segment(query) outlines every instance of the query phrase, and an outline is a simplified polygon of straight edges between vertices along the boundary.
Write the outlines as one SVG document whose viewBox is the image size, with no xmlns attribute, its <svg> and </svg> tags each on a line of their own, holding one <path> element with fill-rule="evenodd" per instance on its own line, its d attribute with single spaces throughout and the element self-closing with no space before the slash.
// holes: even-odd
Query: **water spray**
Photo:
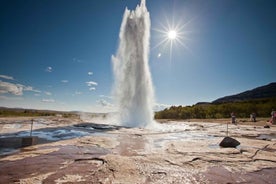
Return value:
<svg viewBox="0 0 276 184">
<path fill-rule="evenodd" d="M 115 78 L 114 92 L 115 99 L 117 103 L 119 114 L 119 120 L 120 124 L 130 127 L 145 127 L 153 122 L 153 113 L 154 95 L 150 71 L 148 63 L 149 53 L 150 29 L 150 16 L 146 6 L 146 0 L 141 0 L 141 4 L 137 6 L 135 10 L 131 11 L 126 8 L 121 25 L 119 37 L 120 39 L 118 50 L 116 56 L 112 56 L 114 74 Z"/>
</svg>

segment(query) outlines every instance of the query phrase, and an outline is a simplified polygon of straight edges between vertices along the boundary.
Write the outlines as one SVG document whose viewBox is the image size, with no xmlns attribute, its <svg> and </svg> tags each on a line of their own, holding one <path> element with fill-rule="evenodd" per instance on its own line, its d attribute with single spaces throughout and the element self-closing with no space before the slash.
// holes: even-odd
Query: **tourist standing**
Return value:
<svg viewBox="0 0 276 184">
<path fill-rule="evenodd" d="M 255 122 L 256 122 L 256 113 L 253 112 L 252 115 L 252 121 Z"/>
<path fill-rule="evenodd" d="M 232 112 L 231 115 L 232 124 L 236 124 L 236 118 L 234 112 Z"/>
<path fill-rule="evenodd" d="M 271 114 L 271 121 L 270 119 L 271 124 L 276 124 L 276 110 L 275 112 L 273 108 Z"/>
</svg>

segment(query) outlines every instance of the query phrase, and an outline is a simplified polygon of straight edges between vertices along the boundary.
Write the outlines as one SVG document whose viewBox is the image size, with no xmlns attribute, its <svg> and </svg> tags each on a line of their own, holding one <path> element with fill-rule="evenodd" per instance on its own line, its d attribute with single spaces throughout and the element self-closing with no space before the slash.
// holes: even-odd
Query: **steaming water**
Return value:
<svg viewBox="0 0 276 184">
<path fill-rule="evenodd" d="M 115 95 L 119 109 L 119 121 L 122 125 L 132 127 L 144 127 L 150 125 L 153 121 L 153 107 L 154 97 L 151 76 L 148 65 L 150 30 L 150 16 L 145 4 L 145 0 L 141 0 L 141 4 L 137 6 L 135 10 L 131 11 L 126 8 L 121 25 L 119 39 L 120 37 L 119 47 L 116 56 L 112 56 L 113 66 L 115 78 L 115 83 L 114 88 Z"/>
</svg>

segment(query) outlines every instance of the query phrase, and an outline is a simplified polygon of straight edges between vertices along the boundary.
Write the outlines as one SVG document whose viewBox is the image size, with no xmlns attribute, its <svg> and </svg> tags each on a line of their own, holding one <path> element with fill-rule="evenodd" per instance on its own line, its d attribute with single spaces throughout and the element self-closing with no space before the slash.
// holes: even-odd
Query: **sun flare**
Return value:
<svg viewBox="0 0 276 184">
<path fill-rule="evenodd" d="M 175 30 L 171 30 L 167 33 L 169 34 L 167 35 L 170 40 L 172 40 L 176 39 L 177 35 L 177 32 Z"/>
<path fill-rule="evenodd" d="M 153 30 L 159 33 L 158 35 L 160 40 L 152 47 L 152 50 L 158 48 L 160 54 L 162 51 L 162 58 L 164 56 L 165 59 L 166 53 L 168 53 L 170 63 L 172 63 L 173 55 L 173 50 L 179 51 L 180 48 L 179 45 L 183 47 L 188 51 L 191 52 L 191 51 L 187 45 L 187 43 L 189 40 L 189 34 L 191 33 L 190 28 L 188 25 L 192 22 L 192 20 L 188 20 L 185 22 L 181 21 L 183 20 L 175 21 L 173 17 L 171 22 L 166 17 L 163 24 L 161 22 L 159 28 L 153 28 Z M 158 53 L 157 57 L 159 58 L 161 57 Z"/>
</svg>

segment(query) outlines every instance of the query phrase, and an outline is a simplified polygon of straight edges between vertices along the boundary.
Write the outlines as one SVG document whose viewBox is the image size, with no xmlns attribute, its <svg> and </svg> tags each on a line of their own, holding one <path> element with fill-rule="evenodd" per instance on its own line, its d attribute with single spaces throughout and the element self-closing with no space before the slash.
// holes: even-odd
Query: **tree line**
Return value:
<svg viewBox="0 0 276 184">
<path fill-rule="evenodd" d="M 251 113 L 255 113 L 259 117 L 269 117 L 272 109 L 276 110 L 276 96 L 275 98 L 271 98 L 251 100 L 238 102 L 232 102 L 216 104 L 212 103 L 198 104 L 190 106 L 172 106 L 161 111 L 155 113 L 155 119 L 206 119 L 210 118 L 214 119 L 223 118 L 229 118 L 231 113 L 234 112 L 237 118 L 249 118 Z"/>
</svg>

